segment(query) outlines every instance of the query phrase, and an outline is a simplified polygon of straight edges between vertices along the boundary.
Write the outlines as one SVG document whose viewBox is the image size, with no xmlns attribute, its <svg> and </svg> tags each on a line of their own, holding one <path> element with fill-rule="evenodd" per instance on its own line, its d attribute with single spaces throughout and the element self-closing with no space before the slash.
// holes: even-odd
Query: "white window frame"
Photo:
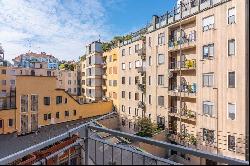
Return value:
<svg viewBox="0 0 250 166">
<path fill-rule="evenodd" d="M 213 73 L 203 73 L 202 76 L 202 87 L 205 88 L 205 87 L 210 88 L 214 87 L 215 83 L 215 74 Z M 213 77 L 212 86 L 205 86 L 204 83 L 204 75 L 212 75 Z"/>
<path fill-rule="evenodd" d="M 231 121 L 235 121 L 237 120 L 237 106 L 236 102 L 227 102 L 227 119 Z M 229 117 L 229 104 L 231 104 L 235 105 L 235 119 L 233 120 Z"/>
<path fill-rule="evenodd" d="M 126 64 L 124 63 L 122 63 L 122 70 L 126 70 Z"/>
<path fill-rule="evenodd" d="M 163 54 L 158 54 L 157 58 L 158 60 L 158 65 L 163 65 L 165 62 L 165 55 Z M 161 59 L 158 57 L 163 56 L 163 62 L 161 64 L 159 60 Z"/>
<path fill-rule="evenodd" d="M 209 31 L 215 28 L 215 19 L 215 15 L 209 15 L 211 16 L 204 17 L 202 20 L 202 26 L 203 32 Z M 205 25 L 205 26 L 204 25 L 204 20 L 209 19 L 207 18 L 211 18 L 212 16 L 214 19 L 212 20 L 214 20 L 213 24 L 210 23 Z M 207 27 L 209 28 L 206 30 L 204 30 L 204 27 Z M 213 25 L 213 26 L 211 29 L 210 26 Z"/>
<path fill-rule="evenodd" d="M 237 13 L 236 6 L 234 6 L 227 9 L 227 19 L 226 17 L 227 25 L 229 25 L 236 24 L 237 22 Z M 235 15 L 235 22 L 230 24 L 229 23 L 229 10 L 233 9 L 234 7 L 235 11 L 234 15 L 235 13 L 234 17 Z"/>
<path fill-rule="evenodd" d="M 235 57 L 237 54 L 237 45 L 236 38 L 229 38 L 227 42 L 227 56 L 230 57 Z M 234 50 L 235 48 L 234 52 L 234 55 L 229 55 L 229 41 L 234 39 L 235 43 L 234 42 L 235 46 Z"/>
</svg>

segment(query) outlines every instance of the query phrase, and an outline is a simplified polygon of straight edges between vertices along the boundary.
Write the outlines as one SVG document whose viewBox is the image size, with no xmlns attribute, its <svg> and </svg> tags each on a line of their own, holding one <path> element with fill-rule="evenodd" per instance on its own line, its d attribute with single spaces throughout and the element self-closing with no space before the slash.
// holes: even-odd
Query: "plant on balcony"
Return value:
<svg viewBox="0 0 250 166">
<path fill-rule="evenodd" d="M 192 134 L 189 134 L 188 140 L 190 144 L 197 146 L 195 145 L 197 145 L 197 141 L 196 137 Z"/>
<path fill-rule="evenodd" d="M 152 123 L 150 119 L 145 117 L 146 118 L 139 118 L 136 123 L 139 129 L 139 131 L 136 135 L 143 137 L 152 137 L 157 131 L 157 125 L 153 123 Z"/>
<path fill-rule="evenodd" d="M 110 50 L 112 45 L 111 43 L 102 43 L 102 45 L 101 46 L 103 51 L 106 52 Z"/>
</svg>

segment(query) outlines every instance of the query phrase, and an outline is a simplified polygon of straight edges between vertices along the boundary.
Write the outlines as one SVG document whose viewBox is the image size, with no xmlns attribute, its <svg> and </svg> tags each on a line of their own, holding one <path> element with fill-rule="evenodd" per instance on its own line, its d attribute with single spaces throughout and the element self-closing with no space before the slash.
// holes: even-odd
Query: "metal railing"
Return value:
<svg viewBox="0 0 250 166">
<path fill-rule="evenodd" d="M 202 158 L 208 159 L 219 163 L 223 163 L 231 165 L 248 165 L 249 162 L 214 154 L 177 145 L 166 142 L 159 141 L 149 138 L 140 137 L 135 135 L 122 132 L 101 127 L 94 125 L 94 121 L 103 119 L 113 114 L 114 113 L 110 113 L 100 118 L 96 119 L 72 129 L 67 132 L 56 137 L 21 151 L 1 159 L 0 160 L 0 164 L 9 164 L 15 161 L 33 153 L 56 143 L 66 138 L 69 138 L 75 135 L 78 135 L 79 139 L 73 143 L 41 159 L 41 158 L 32 165 L 45 165 L 50 159 L 54 159 L 64 152 L 66 151 L 69 153 L 65 160 L 69 165 L 73 160 L 76 156 L 79 161 L 80 162 L 76 164 L 94 165 L 98 165 L 117 164 L 123 165 L 127 164 L 132 165 L 165 165 L 169 164 L 174 165 L 179 165 L 182 163 L 177 163 L 168 159 L 158 157 L 148 153 L 142 151 L 137 148 L 132 148 L 130 145 L 117 143 L 112 143 L 112 141 L 105 140 L 97 136 L 96 132 L 106 133 L 113 138 L 125 138 L 131 141 L 136 142 L 140 142 L 163 148 L 167 150 L 172 150 Z M 71 154 L 70 148 L 75 147 L 75 152 Z M 56 164 L 60 164 L 58 159 L 56 159 Z"/>
</svg>

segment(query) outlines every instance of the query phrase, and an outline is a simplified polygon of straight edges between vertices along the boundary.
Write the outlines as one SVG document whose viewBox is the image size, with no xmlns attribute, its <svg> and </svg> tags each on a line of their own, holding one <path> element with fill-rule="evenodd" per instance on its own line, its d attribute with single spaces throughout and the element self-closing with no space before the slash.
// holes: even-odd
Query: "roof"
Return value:
<svg viewBox="0 0 250 166">
<path fill-rule="evenodd" d="M 29 56 L 39 58 L 53 58 L 54 60 L 55 57 L 51 55 L 49 55 L 44 52 L 37 54 L 39 53 L 27 52 L 29 53 L 22 54 L 14 58 L 14 60 L 15 60 L 19 61 L 21 58 L 21 56 Z"/>
<path fill-rule="evenodd" d="M 19 136 L 18 137 L 16 133 L 5 135 L 0 135 L 0 158 L 3 158 L 32 146 L 45 141 L 49 139 L 60 135 L 68 131 L 69 130 L 74 128 L 80 125 L 88 122 L 92 119 L 94 119 L 102 116 L 96 116 L 98 117 L 93 117 L 79 120 L 62 123 L 53 125 L 46 126 L 39 129 L 37 133 L 32 133 L 28 135 L 23 136 Z"/>
</svg>

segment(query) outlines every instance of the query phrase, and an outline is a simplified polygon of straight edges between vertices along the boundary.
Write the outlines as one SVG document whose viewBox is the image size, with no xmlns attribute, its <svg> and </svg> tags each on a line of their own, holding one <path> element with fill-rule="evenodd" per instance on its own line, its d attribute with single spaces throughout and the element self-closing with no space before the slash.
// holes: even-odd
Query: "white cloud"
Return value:
<svg viewBox="0 0 250 166">
<path fill-rule="evenodd" d="M 0 0 L 0 4 L 1 8 L 0 13 L 0 42 L 5 50 L 6 54 L 6 59 L 11 60 L 16 56 L 29 50 L 36 52 L 45 52 L 52 54 L 60 59 L 67 59 L 65 60 L 75 59 L 84 54 L 85 45 L 93 40 L 97 40 L 100 34 L 102 39 L 106 39 L 112 36 L 112 32 L 106 22 L 106 10 L 100 0 L 83 0 L 79 1 L 73 0 L 63 0 L 65 1 L 55 0 Z"/>
</svg>

